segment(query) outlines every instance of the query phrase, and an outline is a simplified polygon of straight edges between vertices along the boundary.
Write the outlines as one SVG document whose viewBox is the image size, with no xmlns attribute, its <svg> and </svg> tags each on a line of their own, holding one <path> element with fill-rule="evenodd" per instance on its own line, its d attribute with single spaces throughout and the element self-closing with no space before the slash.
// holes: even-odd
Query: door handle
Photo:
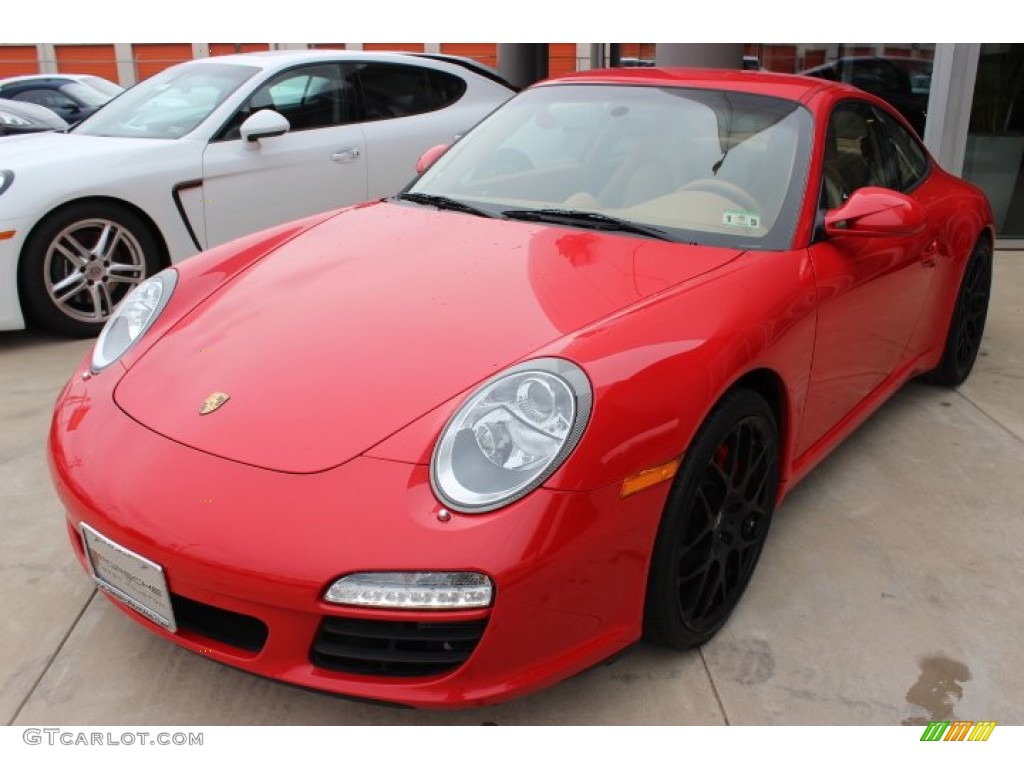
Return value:
<svg viewBox="0 0 1024 768">
<path fill-rule="evenodd" d="M 361 150 L 356 147 L 348 147 L 350 148 L 339 149 L 332 153 L 331 157 L 332 161 L 340 163 L 349 163 L 359 158 L 361 154 Z"/>
</svg>

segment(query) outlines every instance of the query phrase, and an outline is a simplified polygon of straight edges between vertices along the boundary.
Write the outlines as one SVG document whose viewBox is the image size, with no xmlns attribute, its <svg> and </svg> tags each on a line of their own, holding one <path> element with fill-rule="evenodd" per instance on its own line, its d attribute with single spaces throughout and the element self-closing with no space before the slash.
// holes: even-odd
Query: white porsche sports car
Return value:
<svg viewBox="0 0 1024 768">
<path fill-rule="evenodd" d="M 126 91 L 66 134 L 40 134 L 6 139 L 0 147 L 0 330 L 23 328 L 27 322 L 68 336 L 94 335 L 130 289 L 164 266 L 226 241 L 292 219 L 398 192 L 414 173 L 415 160 L 430 146 L 450 142 L 514 94 L 511 86 L 482 68 L 444 57 L 324 50 L 267 52 L 200 59 L 174 66 Z"/>
</svg>

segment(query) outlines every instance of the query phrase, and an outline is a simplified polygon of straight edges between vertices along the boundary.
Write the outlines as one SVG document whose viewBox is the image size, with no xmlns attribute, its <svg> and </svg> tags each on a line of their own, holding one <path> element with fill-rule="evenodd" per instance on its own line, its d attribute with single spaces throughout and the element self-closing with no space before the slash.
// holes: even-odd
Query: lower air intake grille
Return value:
<svg viewBox="0 0 1024 768">
<path fill-rule="evenodd" d="M 451 671 L 465 662 L 476 647 L 486 626 L 487 621 L 437 622 L 389 621 L 324 617 L 311 650 L 311 661 L 315 666 L 330 670 L 357 674 L 406 677 L 433 675 Z"/>
<path fill-rule="evenodd" d="M 268 637 L 268 627 L 261 621 L 253 617 L 229 611 L 183 597 L 172 593 L 171 599 L 176 621 L 179 627 L 208 638 L 251 652 L 261 651 Z"/>
</svg>

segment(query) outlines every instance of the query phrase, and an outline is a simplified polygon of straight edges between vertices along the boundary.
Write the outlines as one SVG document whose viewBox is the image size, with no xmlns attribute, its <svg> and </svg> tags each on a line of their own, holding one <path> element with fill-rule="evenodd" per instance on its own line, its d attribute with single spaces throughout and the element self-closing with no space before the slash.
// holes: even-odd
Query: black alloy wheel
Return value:
<svg viewBox="0 0 1024 768">
<path fill-rule="evenodd" d="M 966 380 L 972 370 L 980 350 L 990 299 L 992 275 L 992 248 L 987 239 L 983 238 L 975 246 L 966 266 L 954 307 L 943 355 L 938 366 L 929 374 L 932 381 L 947 386 L 958 386 Z"/>
<path fill-rule="evenodd" d="M 744 593 L 763 548 L 772 517 L 779 481 L 779 439 L 774 414 L 763 398 L 749 390 L 739 389 L 728 392 L 697 433 L 670 493 L 657 538 L 649 578 L 645 617 L 645 634 L 653 640 L 679 649 L 704 644 L 723 626 Z"/>
</svg>

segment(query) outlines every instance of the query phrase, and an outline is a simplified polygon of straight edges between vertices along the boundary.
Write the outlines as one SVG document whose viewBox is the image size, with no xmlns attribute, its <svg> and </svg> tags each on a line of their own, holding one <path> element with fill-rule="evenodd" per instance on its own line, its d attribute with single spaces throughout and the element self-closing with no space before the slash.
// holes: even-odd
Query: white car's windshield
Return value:
<svg viewBox="0 0 1024 768">
<path fill-rule="evenodd" d="M 126 89 L 103 78 L 95 76 L 86 76 L 81 79 L 81 82 L 108 97 L 108 99 L 118 95 Z"/>
<path fill-rule="evenodd" d="M 409 189 L 410 199 L 425 202 L 423 195 L 453 199 L 490 215 L 660 236 L 676 241 L 747 248 L 778 249 L 790 247 L 806 180 L 812 125 L 810 113 L 792 101 L 732 91 L 650 86 L 573 84 L 542 86 L 525 92 L 488 118 L 448 152 Z"/>
<path fill-rule="evenodd" d="M 181 137 L 193 130 L 243 83 L 261 70 L 256 67 L 242 65 L 202 62 L 171 68 L 133 87 L 109 103 L 74 129 L 74 133 L 101 136 L 169 139 Z"/>
<path fill-rule="evenodd" d="M 77 82 L 70 82 L 61 86 L 59 90 L 80 102 L 90 107 L 97 107 L 102 105 L 109 101 L 111 97 L 90 86 Z"/>
</svg>

